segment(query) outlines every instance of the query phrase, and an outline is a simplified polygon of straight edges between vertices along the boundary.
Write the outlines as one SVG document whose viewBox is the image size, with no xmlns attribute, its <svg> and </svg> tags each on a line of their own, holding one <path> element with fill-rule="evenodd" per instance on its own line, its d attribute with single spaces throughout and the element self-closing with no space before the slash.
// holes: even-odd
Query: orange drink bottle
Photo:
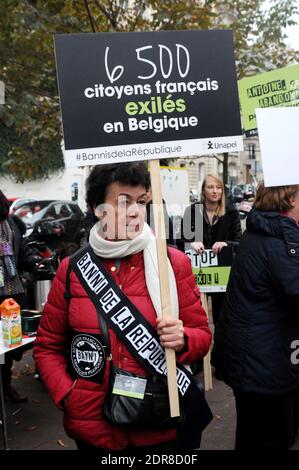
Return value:
<svg viewBox="0 0 299 470">
<path fill-rule="evenodd" d="M 0 306 L 2 325 L 3 343 L 5 347 L 13 347 L 22 344 L 22 338 L 21 315 L 20 307 L 18 304 L 13 298 L 9 298 L 4 300 Z"/>
</svg>

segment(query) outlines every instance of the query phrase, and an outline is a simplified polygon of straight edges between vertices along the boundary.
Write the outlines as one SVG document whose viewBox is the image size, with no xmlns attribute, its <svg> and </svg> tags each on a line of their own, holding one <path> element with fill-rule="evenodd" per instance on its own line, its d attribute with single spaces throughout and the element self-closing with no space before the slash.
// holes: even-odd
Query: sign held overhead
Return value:
<svg viewBox="0 0 299 470">
<path fill-rule="evenodd" d="M 239 80 L 238 85 L 243 118 L 243 122 L 245 133 L 247 137 L 257 135 L 256 108 L 299 106 L 299 65 L 291 66 L 271 71 Z"/>
<path fill-rule="evenodd" d="M 243 146 L 232 38 L 231 31 L 188 31 L 141 33 L 110 33 L 55 35 L 55 43 L 57 70 L 63 122 L 66 162 L 67 166 L 179 157 L 197 154 L 211 154 L 242 150 Z"/>
</svg>

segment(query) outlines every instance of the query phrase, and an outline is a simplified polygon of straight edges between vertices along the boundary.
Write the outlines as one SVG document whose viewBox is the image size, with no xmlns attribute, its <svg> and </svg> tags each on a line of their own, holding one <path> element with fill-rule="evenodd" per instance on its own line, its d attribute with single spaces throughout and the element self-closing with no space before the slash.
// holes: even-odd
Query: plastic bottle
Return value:
<svg viewBox="0 0 299 470">
<path fill-rule="evenodd" d="M 22 336 L 21 315 L 20 306 L 13 298 L 9 298 L 4 300 L 0 306 L 2 325 L 3 343 L 5 347 L 13 347 L 22 344 Z"/>
</svg>

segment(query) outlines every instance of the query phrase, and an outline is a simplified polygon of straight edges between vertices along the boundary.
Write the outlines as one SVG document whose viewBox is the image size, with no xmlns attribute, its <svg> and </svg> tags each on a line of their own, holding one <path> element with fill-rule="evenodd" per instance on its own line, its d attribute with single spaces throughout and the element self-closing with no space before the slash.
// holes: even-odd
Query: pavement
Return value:
<svg viewBox="0 0 299 470">
<path fill-rule="evenodd" d="M 5 401 L 7 418 L 9 442 L 9 449 L 14 450 L 59 450 L 63 451 L 76 449 L 74 442 L 64 433 L 62 422 L 62 414 L 54 405 L 40 380 L 34 378 L 35 370 L 32 355 L 32 349 L 24 353 L 22 361 L 14 363 L 12 384 L 20 393 L 28 395 L 28 403 L 15 404 Z M 214 418 L 204 432 L 202 438 L 201 450 L 234 450 L 234 444 L 235 422 L 236 421 L 234 401 L 231 389 L 222 382 L 213 377 L 213 389 L 205 393 L 207 400 L 214 414 Z M 299 449 L 299 434 L 292 449 Z M 3 443 L 0 438 L 0 449 L 3 449 Z"/>
<path fill-rule="evenodd" d="M 12 403 L 7 400 L 5 401 L 8 432 L 9 450 L 58 450 L 77 449 L 72 440 L 67 437 L 63 429 L 61 411 L 57 409 L 48 394 L 41 381 L 34 378 L 35 372 L 34 362 L 32 356 L 32 349 L 24 353 L 21 362 L 14 361 L 12 381 L 12 386 L 23 395 L 28 396 L 28 403 Z M 0 440 L 0 446 L 4 447 Z"/>
</svg>

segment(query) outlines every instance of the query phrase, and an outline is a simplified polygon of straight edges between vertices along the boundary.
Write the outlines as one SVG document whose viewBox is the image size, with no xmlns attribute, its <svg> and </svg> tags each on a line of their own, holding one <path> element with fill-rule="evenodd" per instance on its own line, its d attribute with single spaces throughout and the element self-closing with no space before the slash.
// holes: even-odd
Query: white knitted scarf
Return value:
<svg viewBox="0 0 299 470">
<path fill-rule="evenodd" d="M 149 294 L 158 317 L 162 316 L 161 298 L 159 285 L 158 268 L 156 245 L 156 239 L 148 224 L 144 223 L 143 229 L 137 237 L 131 240 L 110 241 L 105 239 L 100 235 L 101 231 L 101 223 L 100 221 L 93 226 L 90 232 L 89 242 L 96 255 L 103 258 L 113 259 L 122 258 L 143 251 L 146 284 Z M 179 314 L 177 288 L 174 273 L 170 262 L 168 258 L 168 266 L 171 306 L 172 318 L 178 318 Z"/>
</svg>

